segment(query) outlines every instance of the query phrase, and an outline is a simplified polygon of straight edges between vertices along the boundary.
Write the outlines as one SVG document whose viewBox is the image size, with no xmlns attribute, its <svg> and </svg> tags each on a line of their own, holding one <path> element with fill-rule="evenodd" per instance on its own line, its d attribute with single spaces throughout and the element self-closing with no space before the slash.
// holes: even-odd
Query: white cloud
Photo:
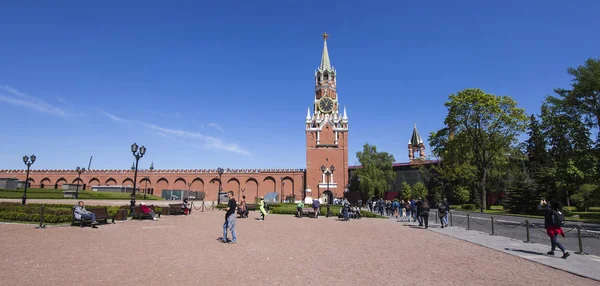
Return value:
<svg viewBox="0 0 600 286">
<path fill-rule="evenodd" d="M 125 121 L 125 119 L 120 118 L 112 114 L 107 112 L 100 109 L 98 109 L 99 112 L 108 117 L 112 120 L 115 121 L 119 122 L 121 121 Z"/>
<path fill-rule="evenodd" d="M 47 103 L 40 99 L 33 96 L 28 95 L 17 90 L 11 87 L 4 85 L 0 85 L 0 100 L 13 105 L 22 106 L 34 110 L 45 113 L 62 117 L 69 117 L 70 113 L 60 108 Z"/>
<path fill-rule="evenodd" d="M 163 127 L 153 124 L 137 121 L 136 123 L 153 130 L 157 131 L 157 135 L 169 138 L 177 137 L 175 138 L 197 140 L 203 142 L 205 148 L 222 150 L 248 156 L 253 156 L 250 152 L 233 143 L 225 143 L 222 139 L 215 137 L 204 135 L 200 133 L 191 131 L 176 129 L 172 129 Z M 119 122 L 126 122 L 130 120 L 121 118 L 117 116 L 104 111 L 98 108 L 98 111 L 112 120 Z"/>
<path fill-rule="evenodd" d="M 216 129 L 220 131 L 220 132 L 224 132 L 224 129 L 219 125 L 216 123 L 212 122 L 208 124 L 208 126 Z"/>
<path fill-rule="evenodd" d="M 68 104 L 67 103 L 63 98 L 59 97 L 58 96 L 57 100 L 62 103 L 64 104 Z"/>
</svg>

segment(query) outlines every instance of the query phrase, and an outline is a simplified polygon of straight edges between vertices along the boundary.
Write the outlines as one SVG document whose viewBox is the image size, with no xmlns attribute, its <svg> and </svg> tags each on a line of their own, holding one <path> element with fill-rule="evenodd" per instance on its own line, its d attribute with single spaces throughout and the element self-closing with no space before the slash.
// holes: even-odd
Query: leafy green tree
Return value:
<svg viewBox="0 0 600 286">
<path fill-rule="evenodd" d="M 357 157 L 362 167 L 354 172 L 356 173 L 358 184 L 360 189 L 367 198 L 371 198 L 375 195 L 382 197 L 385 191 L 390 190 L 396 177 L 396 173 L 393 169 L 394 156 L 386 152 L 378 152 L 375 145 L 363 144 L 363 152 L 357 152 Z"/>
<path fill-rule="evenodd" d="M 572 200 L 575 206 L 580 210 L 587 211 L 590 206 L 596 206 L 599 202 L 599 193 L 598 195 L 599 190 L 598 186 L 591 184 L 583 184 L 572 196 Z"/>
<path fill-rule="evenodd" d="M 450 96 L 445 105 L 448 109 L 448 113 L 445 119 L 445 124 L 450 133 L 453 133 L 453 139 L 447 140 L 446 145 L 455 144 L 463 148 L 451 148 L 444 152 L 452 152 L 454 156 L 460 156 L 456 152 L 466 148 L 472 148 L 471 156 L 466 163 L 477 168 L 477 176 L 480 181 L 479 187 L 481 191 L 481 210 L 486 209 L 486 188 L 488 176 L 492 168 L 502 168 L 502 162 L 506 152 L 515 144 L 518 137 L 525 129 L 527 118 L 523 109 L 517 107 L 517 103 L 510 96 L 498 96 L 486 93 L 480 89 L 466 89 Z M 445 160 L 444 156 L 448 153 L 441 156 Z"/>
<path fill-rule="evenodd" d="M 571 91 L 567 91 L 560 89 L 556 89 L 557 93 L 567 95 L 563 98 L 568 99 L 567 103 L 571 106 L 575 107 L 580 114 L 584 116 L 585 120 L 589 127 L 600 128 L 600 59 L 588 58 L 583 65 L 573 68 L 568 68 L 568 73 L 574 77 Z"/>
<path fill-rule="evenodd" d="M 453 189 L 453 194 L 455 199 L 458 204 L 463 204 L 469 201 L 470 197 L 470 191 L 467 187 L 463 186 L 459 186 Z"/>
<path fill-rule="evenodd" d="M 401 185 L 401 197 L 405 200 L 407 200 L 413 197 L 412 190 L 411 186 L 406 182 L 404 180 Z"/>
<path fill-rule="evenodd" d="M 418 199 L 419 197 L 423 199 L 425 199 L 428 193 L 428 190 L 424 183 L 419 181 L 412 186 L 412 197 L 416 198 Z"/>
</svg>

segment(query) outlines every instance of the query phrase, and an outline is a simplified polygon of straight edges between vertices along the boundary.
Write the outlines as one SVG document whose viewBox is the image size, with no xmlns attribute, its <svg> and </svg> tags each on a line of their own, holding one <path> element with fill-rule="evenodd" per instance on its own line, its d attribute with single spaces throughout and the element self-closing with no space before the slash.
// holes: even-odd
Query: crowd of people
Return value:
<svg viewBox="0 0 600 286">
<path fill-rule="evenodd" d="M 367 206 L 370 211 L 383 216 L 395 217 L 398 221 L 419 222 L 419 226 L 423 226 L 428 229 L 429 219 L 429 215 L 431 208 L 429 201 L 420 197 L 416 198 L 409 198 L 405 201 L 404 199 L 384 200 L 381 198 L 367 201 Z M 450 210 L 450 206 L 445 198 L 443 201 L 436 206 L 442 223 L 442 228 L 448 226 L 448 217 Z"/>
</svg>

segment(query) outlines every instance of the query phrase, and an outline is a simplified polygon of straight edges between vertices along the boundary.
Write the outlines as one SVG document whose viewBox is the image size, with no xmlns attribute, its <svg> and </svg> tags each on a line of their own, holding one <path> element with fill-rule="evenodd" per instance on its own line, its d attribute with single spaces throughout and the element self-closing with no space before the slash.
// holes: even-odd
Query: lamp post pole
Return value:
<svg viewBox="0 0 600 286">
<path fill-rule="evenodd" d="M 224 169 L 220 167 L 216 169 L 219 175 L 219 185 L 218 196 L 218 200 L 217 204 L 220 204 L 220 198 L 222 190 L 222 182 L 221 180 L 223 172 L 224 174 Z"/>
<path fill-rule="evenodd" d="M 79 167 L 77 167 L 76 170 L 77 174 L 78 172 L 78 177 L 77 182 L 78 180 L 76 187 L 76 193 L 75 198 L 78 198 L 79 184 L 80 181 L 81 183 L 80 175 L 81 177 L 81 173 L 85 172 L 85 168 Z"/>
<path fill-rule="evenodd" d="M 131 150 L 136 160 L 135 165 L 134 178 L 133 189 L 131 197 L 130 214 L 133 215 L 136 198 L 135 199 L 137 180 L 137 175 L 139 159 L 141 159 L 144 155 L 147 149 L 143 146 L 139 147 L 139 151 L 138 149 L 138 145 L 135 143 L 131 145 Z"/>
<path fill-rule="evenodd" d="M 25 156 L 23 156 L 23 161 L 26 166 L 27 164 L 27 168 L 26 177 L 24 191 L 22 199 L 22 205 L 25 205 L 26 203 L 26 194 L 29 182 L 29 176 L 30 166 L 35 162 L 36 158 L 36 156 L 35 155 L 31 155 L 31 157 Z"/>
<path fill-rule="evenodd" d="M 284 190 L 284 186 L 283 177 L 281 177 L 281 195 L 280 202 L 283 203 Z"/>
</svg>

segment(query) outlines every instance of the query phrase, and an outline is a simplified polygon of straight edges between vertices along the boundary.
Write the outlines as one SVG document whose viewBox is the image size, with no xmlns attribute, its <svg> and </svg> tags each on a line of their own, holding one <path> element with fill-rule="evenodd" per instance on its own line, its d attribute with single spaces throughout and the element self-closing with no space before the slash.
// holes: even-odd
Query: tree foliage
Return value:
<svg viewBox="0 0 600 286">
<path fill-rule="evenodd" d="M 390 190 L 396 177 L 396 173 L 393 169 L 394 156 L 386 152 L 378 152 L 375 145 L 363 144 L 363 152 L 357 152 L 357 157 L 362 167 L 356 170 L 353 174 L 356 178 L 360 190 L 368 199 L 375 195 L 382 197 L 385 191 Z"/>
<path fill-rule="evenodd" d="M 420 198 L 424 199 L 427 197 L 428 191 L 427 187 L 426 186 L 423 182 L 419 181 L 420 182 L 416 182 L 412 187 L 412 197 L 417 199 Z"/>
<path fill-rule="evenodd" d="M 443 160 L 442 167 L 437 169 L 446 181 L 453 182 L 464 188 L 469 188 L 471 192 L 470 199 L 480 198 L 480 201 L 475 201 L 484 209 L 486 204 L 486 187 L 490 182 L 488 178 L 493 182 L 500 182 L 504 175 L 501 171 L 508 162 L 506 155 L 516 142 L 518 137 L 525 129 L 527 118 L 523 109 L 517 107 L 517 103 L 510 96 L 498 96 L 486 93 L 479 89 L 466 89 L 450 96 L 445 105 L 449 110 L 444 122 L 446 127 L 432 134 L 429 138 L 434 154 Z M 477 188 L 481 190 L 481 195 L 474 192 Z"/>
</svg>

